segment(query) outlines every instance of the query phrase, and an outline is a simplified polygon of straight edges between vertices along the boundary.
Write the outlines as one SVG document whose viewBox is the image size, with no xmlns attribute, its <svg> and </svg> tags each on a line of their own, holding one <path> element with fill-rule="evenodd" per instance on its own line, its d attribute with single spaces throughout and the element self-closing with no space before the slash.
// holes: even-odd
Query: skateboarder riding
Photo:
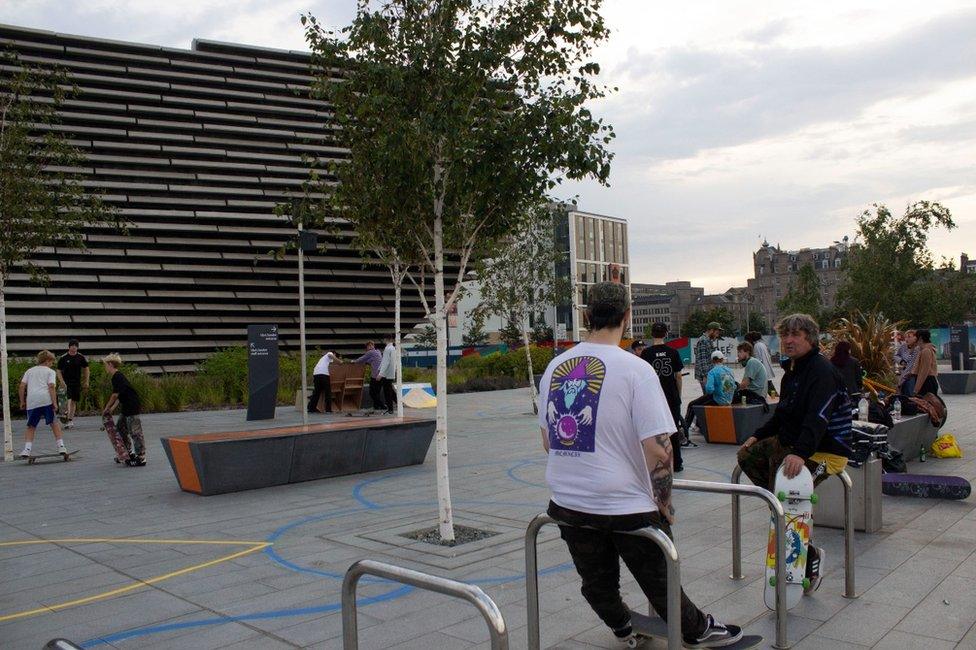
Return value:
<svg viewBox="0 0 976 650">
<path fill-rule="evenodd" d="M 43 416 L 46 425 L 51 426 L 57 445 L 59 453 L 66 457 L 68 452 L 63 440 L 62 427 L 55 417 L 57 409 L 56 382 L 56 373 L 52 368 L 56 356 L 46 349 L 38 353 L 35 366 L 26 371 L 19 386 L 19 397 L 20 409 L 27 409 L 27 426 L 25 436 L 25 446 L 19 457 L 26 458 L 32 457 L 32 446 L 36 428 Z"/>
<path fill-rule="evenodd" d="M 805 314 L 793 314 L 782 319 L 777 326 L 783 352 L 788 359 L 784 364 L 786 371 L 781 382 L 780 399 L 771 419 L 744 442 L 737 455 L 739 467 L 756 485 L 772 491 L 777 470 L 782 463 L 787 478 L 795 477 L 804 465 L 812 472 L 815 485 L 844 469 L 851 451 L 849 444 L 852 418 L 851 405 L 843 379 L 835 367 L 819 352 L 819 327 L 813 318 Z M 817 589 L 821 581 L 824 550 L 810 543 L 806 572 L 811 584 L 805 591 L 809 593 Z"/>
<path fill-rule="evenodd" d="M 543 446 L 548 454 L 546 478 L 552 492 L 548 513 L 561 523 L 560 530 L 582 580 L 582 595 L 622 644 L 639 642 L 632 628 L 630 611 L 621 598 L 619 586 L 619 563 L 622 558 L 660 617 L 666 620 L 669 615 L 681 616 L 682 634 L 686 647 L 716 647 L 734 643 L 742 636 L 739 626 L 721 624 L 702 612 L 682 593 L 681 612 L 668 613 L 666 563 L 661 549 L 650 539 L 619 533 L 654 526 L 670 536 L 674 513 L 671 501 L 673 475 L 671 436 L 677 428 L 657 375 L 648 363 L 619 347 L 631 314 L 626 286 L 606 281 L 593 286 L 588 293 L 587 317 L 589 333 L 587 341 L 554 358 L 540 381 L 539 414 Z"/>
</svg>

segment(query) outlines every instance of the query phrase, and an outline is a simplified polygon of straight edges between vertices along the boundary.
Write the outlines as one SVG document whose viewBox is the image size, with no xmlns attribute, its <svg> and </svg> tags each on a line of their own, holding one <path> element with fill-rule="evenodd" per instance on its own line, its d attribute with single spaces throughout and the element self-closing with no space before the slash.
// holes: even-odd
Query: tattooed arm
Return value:
<svg viewBox="0 0 976 650">
<path fill-rule="evenodd" d="M 642 443 L 646 464 L 649 472 L 655 501 L 661 514 L 669 523 L 673 523 L 675 512 L 671 502 L 673 478 L 673 452 L 668 433 L 645 439 Z"/>
</svg>

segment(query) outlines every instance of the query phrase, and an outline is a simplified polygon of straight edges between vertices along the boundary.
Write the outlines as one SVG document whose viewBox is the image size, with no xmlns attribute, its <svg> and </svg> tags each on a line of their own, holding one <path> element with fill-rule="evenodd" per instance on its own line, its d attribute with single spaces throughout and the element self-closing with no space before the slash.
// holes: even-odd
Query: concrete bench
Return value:
<svg viewBox="0 0 976 650">
<path fill-rule="evenodd" d="M 170 437 L 161 440 L 168 459 L 181 488 L 186 491 L 205 496 L 419 464 L 423 463 L 434 434 L 435 420 L 425 418 L 368 417 L 343 419 L 312 425 Z"/>
<path fill-rule="evenodd" d="M 708 443 L 735 444 L 741 444 L 763 424 L 771 418 L 776 404 L 768 404 L 768 410 L 761 405 L 757 404 L 720 406 L 697 406 L 693 407 L 696 423 Z"/>
<path fill-rule="evenodd" d="M 962 370 L 958 371 L 940 371 L 938 376 L 941 392 L 945 394 L 965 394 L 976 393 L 976 370 Z"/>
<path fill-rule="evenodd" d="M 873 457 L 860 467 L 848 466 L 845 470 L 852 483 L 852 498 L 854 529 L 869 533 L 877 532 L 883 525 L 882 492 L 881 488 L 882 460 Z M 843 483 L 831 477 L 818 485 L 816 489 L 819 498 L 813 509 L 813 519 L 815 527 L 822 526 L 841 529 L 845 529 L 844 494 Z"/>
<path fill-rule="evenodd" d="M 893 449 L 902 452 L 906 461 L 917 460 L 920 449 L 923 445 L 927 451 L 938 435 L 938 431 L 931 423 L 927 415 L 923 414 L 918 414 L 895 420 L 888 433 L 888 445 Z M 855 420 L 854 425 L 863 424 Z"/>
</svg>

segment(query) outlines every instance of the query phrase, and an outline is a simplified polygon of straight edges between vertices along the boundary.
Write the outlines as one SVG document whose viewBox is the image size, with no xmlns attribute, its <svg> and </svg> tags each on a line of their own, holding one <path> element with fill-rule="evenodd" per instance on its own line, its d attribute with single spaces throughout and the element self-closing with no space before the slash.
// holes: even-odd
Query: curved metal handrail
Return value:
<svg viewBox="0 0 976 650">
<path fill-rule="evenodd" d="M 648 538 L 660 547 L 665 557 L 667 572 L 668 643 L 668 648 L 674 650 L 682 648 L 680 625 L 681 597 L 680 572 L 680 562 L 676 548 L 672 540 L 662 530 L 652 527 L 620 533 Z M 527 630 L 529 650 L 540 650 L 540 620 L 538 582 L 537 542 L 539 532 L 543 526 L 550 524 L 571 526 L 552 517 L 545 513 L 541 513 L 532 519 L 527 528 L 525 538 L 527 613 Z M 649 606 L 649 614 L 654 614 Z"/>
<path fill-rule="evenodd" d="M 44 646 L 44 650 L 83 650 L 80 646 L 66 639 L 60 638 L 49 640 Z"/>
<path fill-rule="evenodd" d="M 495 602 L 477 586 L 373 560 L 360 560 L 351 565 L 343 578 L 341 598 L 343 641 L 343 650 L 358 650 L 358 630 L 356 596 L 356 590 L 360 577 L 368 574 L 468 601 L 478 609 L 488 625 L 492 650 L 508 650 L 509 646 L 507 625 Z"/>
<path fill-rule="evenodd" d="M 732 536 L 733 572 L 730 577 L 735 580 L 741 579 L 741 519 L 739 513 L 739 496 L 751 496 L 759 498 L 766 502 L 776 523 L 775 531 L 776 561 L 775 567 L 776 577 L 775 593 L 776 635 L 775 648 L 784 649 L 790 647 L 787 635 L 786 568 L 783 560 L 786 556 L 785 523 L 785 513 L 781 503 L 769 490 L 756 486 L 739 484 L 733 472 L 733 483 L 728 483 L 675 479 L 673 483 L 673 489 L 723 494 L 731 494 L 733 502 L 732 515 Z"/>
<path fill-rule="evenodd" d="M 847 471 L 843 470 L 835 475 L 842 481 L 844 492 L 845 528 L 844 526 L 845 545 L 845 598 L 857 599 L 855 581 L 854 552 L 853 484 L 852 480 Z M 733 534 L 732 539 L 733 569 L 732 579 L 738 580 L 743 578 L 741 571 L 741 514 L 738 496 L 733 493 L 732 500 Z M 730 481 L 734 484 L 739 484 L 742 472 L 741 468 L 737 465 L 732 472 Z"/>
</svg>

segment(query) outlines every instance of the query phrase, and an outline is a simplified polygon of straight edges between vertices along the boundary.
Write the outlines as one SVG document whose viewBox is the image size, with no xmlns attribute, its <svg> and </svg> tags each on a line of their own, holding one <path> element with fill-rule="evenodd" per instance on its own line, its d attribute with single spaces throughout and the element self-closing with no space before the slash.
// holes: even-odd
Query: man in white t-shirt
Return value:
<svg viewBox="0 0 976 650">
<path fill-rule="evenodd" d="M 619 588 L 619 562 L 622 558 L 660 617 L 667 619 L 667 576 L 665 559 L 659 547 L 648 539 L 620 533 L 655 526 L 670 536 L 674 513 L 671 501 L 673 474 L 671 436 L 677 427 L 655 371 L 644 360 L 620 348 L 621 338 L 631 315 L 626 286 L 607 282 L 594 285 L 588 293 L 588 340 L 553 359 L 540 381 L 539 414 L 543 445 L 549 455 L 546 478 L 552 492 L 548 513 L 562 524 L 559 529 L 582 579 L 582 595 L 622 644 L 636 641 L 630 622 L 630 611 L 621 598 Z M 685 647 L 716 647 L 730 644 L 742 637 L 740 627 L 722 624 L 702 612 L 682 593 L 681 627 Z"/>
<path fill-rule="evenodd" d="M 318 361 L 313 370 L 313 391 L 307 406 L 308 413 L 318 413 L 318 400 L 324 395 L 325 413 L 332 413 L 332 402 L 330 372 L 330 366 L 333 361 L 343 362 L 335 353 L 328 351 Z"/>
<path fill-rule="evenodd" d="M 396 379 L 399 362 L 397 357 L 397 353 L 391 336 L 388 335 L 384 337 L 385 346 L 383 351 L 379 373 L 381 378 L 381 385 L 384 401 L 387 408 L 386 413 L 393 414 L 396 408 L 398 398 L 396 389 L 394 384 Z"/>
<path fill-rule="evenodd" d="M 19 396 L 20 408 L 27 410 L 27 426 L 25 436 L 25 446 L 20 455 L 24 459 L 32 456 L 32 446 L 37 426 L 43 416 L 46 425 L 50 425 L 55 437 L 59 453 L 66 457 L 68 453 L 63 440 L 61 426 L 55 417 L 57 410 L 57 397 L 56 392 L 57 376 L 52 367 L 55 361 L 55 355 L 46 349 L 37 354 L 37 364 L 25 372 L 19 387 Z"/>
</svg>

